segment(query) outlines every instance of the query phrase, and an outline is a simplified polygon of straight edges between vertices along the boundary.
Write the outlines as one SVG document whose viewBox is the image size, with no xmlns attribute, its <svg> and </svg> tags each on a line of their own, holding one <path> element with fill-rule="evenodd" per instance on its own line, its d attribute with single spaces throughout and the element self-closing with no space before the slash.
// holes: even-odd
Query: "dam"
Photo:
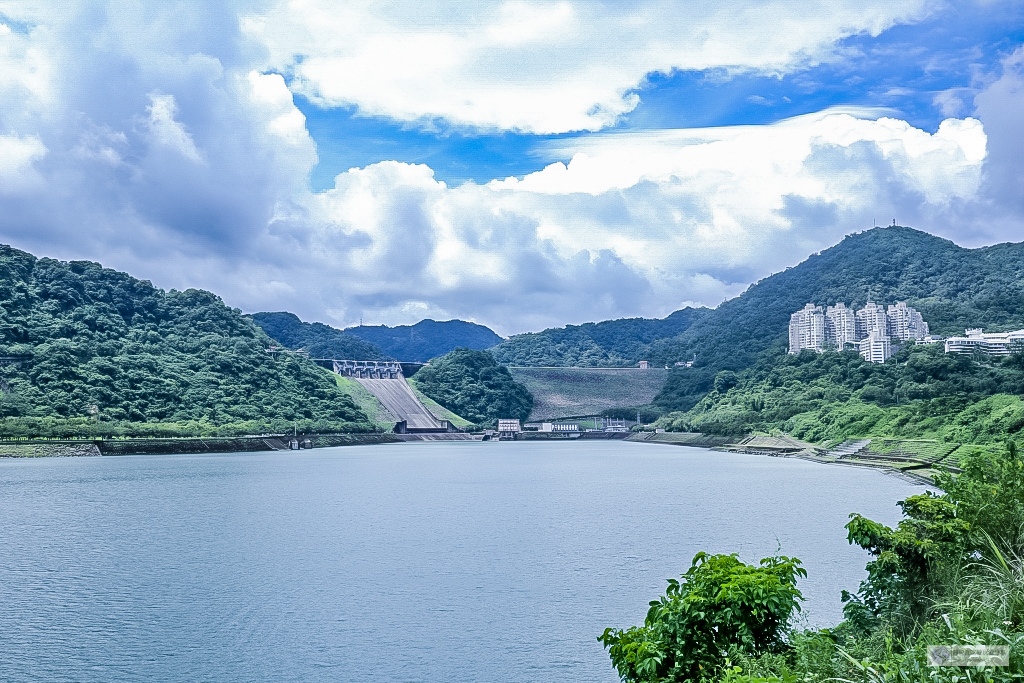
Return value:
<svg viewBox="0 0 1024 683">
<path fill-rule="evenodd" d="M 395 429 L 400 433 L 432 433 L 456 431 L 447 420 L 438 420 L 419 399 L 408 383 L 402 369 L 403 364 L 397 361 L 365 361 L 326 359 L 315 359 L 315 362 L 337 374 L 354 379 L 371 393 L 399 422 Z"/>
</svg>

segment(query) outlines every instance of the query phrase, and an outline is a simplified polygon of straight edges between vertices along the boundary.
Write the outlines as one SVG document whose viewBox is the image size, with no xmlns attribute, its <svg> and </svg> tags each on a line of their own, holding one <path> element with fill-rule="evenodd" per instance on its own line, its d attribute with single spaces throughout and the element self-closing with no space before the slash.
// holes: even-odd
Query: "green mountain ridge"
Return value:
<svg viewBox="0 0 1024 683">
<path fill-rule="evenodd" d="M 740 372 L 759 364 L 776 365 L 788 349 L 788 317 L 809 302 L 826 306 L 841 302 L 858 307 L 870 300 L 885 306 L 902 300 L 919 309 L 935 334 L 954 335 L 969 327 L 1004 330 L 1024 328 L 1024 243 L 1007 243 L 974 249 L 963 248 L 945 239 L 907 227 L 889 226 L 849 235 L 836 245 L 806 259 L 798 265 L 755 282 L 744 293 L 712 309 L 682 309 L 661 320 L 625 319 L 552 329 L 514 336 L 491 350 L 500 363 L 529 366 L 632 366 L 642 359 L 671 367 L 668 380 L 653 403 L 664 411 L 688 411 L 715 389 L 715 378 L 723 371 Z M 689 368 L 674 365 L 695 358 L 696 362 Z"/>
<path fill-rule="evenodd" d="M 207 291 L 166 291 L 93 262 L 41 259 L 7 246 L 0 247 L 0 373 L 0 419 L 7 434 L 229 434 L 280 431 L 295 422 L 317 430 L 368 429 L 369 419 L 325 371 L 298 354 L 266 352 L 277 341 L 292 349 L 303 348 L 315 356 L 373 359 L 427 360 L 460 348 L 489 346 L 497 364 L 558 367 L 631 366 L 641 359 L 673 367 L 653 404 L 669 428 L 725 432 L 784 429 L 825 439 L 868 430 L 949 438 L 955 421 L 989 420 L 985 438 L 1017 429 L 1015 402 L 1024 390 L 1019 359 L 953 359 L 936 348 L 905 348 L 885 367 L 868 368 L 855 356 L 838 354 L 787 356 L 788 316 L 809 301 L 822 305 L 907 302 L 921 311 L 935 333 L 949 335 L 968 327 L 1004 330 L 1024 328 L 1024 242 L 969 249 L 912 228 L 893 226 L 860 232 L 788 269 L 753 284 L 743 294 L 712 309 L 685 308 L 659 320 L 636 318 L 566 326 L 503 340 L 486 327 L 462 321 L 422 321 L 415 326 L 336 329 L 282 312 L 244 316 Z M 983 401 L 1001 416 L 954 417 Z M 817 422 L 835 426 L 831 431 L 814 430 Z M 673 366 L 695 357 L 693 368 Z"/>
<path fill-rule="evenodd" d="M 294 314 L 287 312 L 259 312 L 249 316 L 272 338 L 290 349 L 304 349 L 313 358 L 324 358 L 358 360 L 389 360 L 389 356 L 379 347 L 358 337 L 319 322 L 313 323 L 303 322 Z"/>
<path fill-rule="evenodd" d="M 1015 329 L 1024 327 L 1024 243 L 1007 243 L 975 249 L 961 248 L 952 242 L 908 227 L 894 226 L 874 229 L 848 236 L 838 244 L 789 269 L 752 284 L 745 293 L 720 305 L 678 336 L 653 342 L 649 350 L 652 362 L 665 363 L 696 356 L 694 368 L 674 369 L 655 403 L 669 410 L 688 410 L 712 389 L 716 374 L 723 370 L 739 371 L 757 363 L 762 354 L 783 355 L 788 348 L 788 316 L 808 302 L 829 306 L 837 302 L 860 306 L 870 299 L 882 305 L 904 300 L 919 310 L 935 334 L 952 335 L 968 327 Z"/>
<path fill-rule="evenodd" d="M 257 325 L 210 292 L 200 290 L 164 291 L 149 283 L 89 261 L 62 262 L 0 245 L 0 355 L 8 359 L 0 367 L 0 434 L 8 436 L 175 436 L 232 435 L 290 431 L 294 428 L 315 431 L 351 431 L 371 428 L 366 416 L 338 386 L 328 372 L 296 354 L 267 354 L 273 342 Z"/>
<path fill-rule="evenodd" d="M 423 362 L 442 356 L 458 348 L 481 350 L 492 347 L 502 342 L 502 338 L 486 326 L 460 320 L 438 321 L 425 319 L 413 325 L 389 327 L 385 325 L 352 327 L 344 330 L 346 334 L 358 337 L 379 347 L 385 353 L 400 361 Z"/>
<path fill-rule="evenodd" d="M 704 316 L 710 314 L 712 309 L 688 307 L 675 312 L 663 319 L 628 318 L 546 329 L 540 332 L 515 335 L 490 350 L 499 362 L 513 366 L 595 367 L 632 367 L 649 356 L 652 342 L 681 334 Z"/>
</svg>

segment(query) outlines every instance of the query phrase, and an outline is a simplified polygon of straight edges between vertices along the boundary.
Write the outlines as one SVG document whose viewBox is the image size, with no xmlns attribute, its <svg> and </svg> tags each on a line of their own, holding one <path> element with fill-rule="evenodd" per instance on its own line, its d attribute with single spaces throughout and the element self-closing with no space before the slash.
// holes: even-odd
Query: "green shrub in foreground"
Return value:
<svg viewBox="0 0 1024 683">
<path fill-rule="evenodd" d="M 644 625 L 625 629 L 608 629 L 598 638 L 609 651 L 612 662 L 624 682 L 663 681 L 668 682 L 697 681 L 719 671 L 730 654 L 751 655 L 773 653 L 782 651 L 790 620 L 803 598 L 796 586 L 797 577 L 807 576 L 798 559 L 780 556 L 764 558 L 758 566 L 744 564 L 734 555 L 709 555 L 703 552 L 697 554 L 681 581 L 670 579 L 666 595 L 652 602 Z"/>
</svg>

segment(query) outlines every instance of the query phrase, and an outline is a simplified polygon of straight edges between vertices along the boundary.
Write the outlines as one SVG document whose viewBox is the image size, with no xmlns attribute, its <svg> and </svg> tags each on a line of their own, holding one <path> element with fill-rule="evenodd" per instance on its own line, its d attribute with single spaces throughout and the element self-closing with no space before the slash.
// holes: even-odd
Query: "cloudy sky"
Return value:
<svg viewBox="0 0 1024 683">
<path fill-rule="evenodd" d="M 505 334 L 613 317 L 662 316 L 687 304 L 716 305 L 756 281 L 873 224 L 908 224 L 971 247 L 1024 238 L 1024 4 L 1019 0 L 691 0 L 450 2 L 310 0 L 196 1 L 0 0 L 0 242 L 55 258 L 96 260 L 166 288 L 209 288 L 243 311 L 286 310 L 333 325 L 410 323 L 426 317 L 472 319 Z"/>
</svg>

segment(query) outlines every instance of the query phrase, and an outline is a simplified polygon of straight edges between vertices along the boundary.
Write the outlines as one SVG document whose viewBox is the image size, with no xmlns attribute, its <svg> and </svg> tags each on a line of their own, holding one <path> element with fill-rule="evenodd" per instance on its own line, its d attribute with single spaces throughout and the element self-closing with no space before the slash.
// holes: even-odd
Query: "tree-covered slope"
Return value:
<svg viewBox="0 0 1024 683">
<path fill-rule="evenodd" d="M 709 311 L 689 307 L 675 312 L 663 319 L 630 318 L 547 329 L 540 332 L 515 335 L 492 349 L 497 360 L 508 365 L 523 366 L 629 367 L 637 365 L 637 361 L 648 358 L 651 342 L 681 334 Z"/>
<path fill-rule="evenodd" d="M 324 358 L 358 360 L 384 360 L 389 357 L 377 346 L 360 338 L 324 324 L 303 322 L 294 314 L 286 312 L 262 312 L 251 315 L 252 319 L 271 337 L 291 349 L 302 349 L 308 352 L 312 358 Z"/>
<path fill-rule="evenodd" d="M 303 429 L 327 431 L 367 427 L 365 416 L 325 371 L 306 359 L 290 354 L 268 355 L 272 342 L 258 326 L 206 290 L 168 291 L 89 261 L 60 262 L 0 245 L 0 355 L 7 359 L 0 369 L 0 433 L 19 436 L 232 434 L 291 430 L 294 422 Z"/>
<path fill-rule="evenodd" d="M 465 348 L 477 350 L 487 349 L 501 342 L 502 338 L 485 326 L 460 320 L 440 321 L 425 319 L 411 326 L 361 326 L 348 328 L 344 331 L 378 346 L 383 352 L 400 361 L 423 362 L 448 353 L 457 348 Z"/>
<path fill-rule="evenodd" d="M 905 227 L 885 227 L 849 236 L 839 244 L 811 257 L 795 267 L 761 280 L 742 294 L 695 320 L 692 326 L 675 337 L 654 342 L 650 348 L 650 360 L 663 364 L 696 356 L 695 368 L 673 370 L 657 403 L 667 409 L 688 409 L 711 389 L 716 375 L 722 369 L 739 370 L 753 365 L 764 351 L 786 349 L 789 315 L 809 302 L 827 306 L 839 302 L 860 307 L 868 300 L 887 305 L 902 299 L 920 310 L 934 333 L 949 335 L 962 332 L 965 327 L 982 327 L 995 330 L 1024 328 L 1024 243 L 1010 243 L 968 250 L 944 239 Z"/>
<path fill-rule="evenodd" d="M 856 437 L 926 438 L 982 444 L 1018 436 L 1024 427 L 1024 354 L 998 358 L 944 354 L 942 344 L 907 345 L 885 364 L 867 363 L 856 352 L 765 355 L 753 366 L 740 372 L 720 371 L 711 390 L 690 411 L 669 413 L 658 424 L 672 430 L 735 435 L 779 430 L 812 441 L 837 440 Z"/>
<path fill-rule="evenodd" d="M 533 407 L 533 397 L 524 385 L 515 381 L 507 368 L 498 364 L 490 352 L 460 348 L 434 360 L 417 372 L 412 380 L 418 389 L 445 408 L 480 426 L 494 427 L 499 418 L 527 419 Z"/>
</svg>

